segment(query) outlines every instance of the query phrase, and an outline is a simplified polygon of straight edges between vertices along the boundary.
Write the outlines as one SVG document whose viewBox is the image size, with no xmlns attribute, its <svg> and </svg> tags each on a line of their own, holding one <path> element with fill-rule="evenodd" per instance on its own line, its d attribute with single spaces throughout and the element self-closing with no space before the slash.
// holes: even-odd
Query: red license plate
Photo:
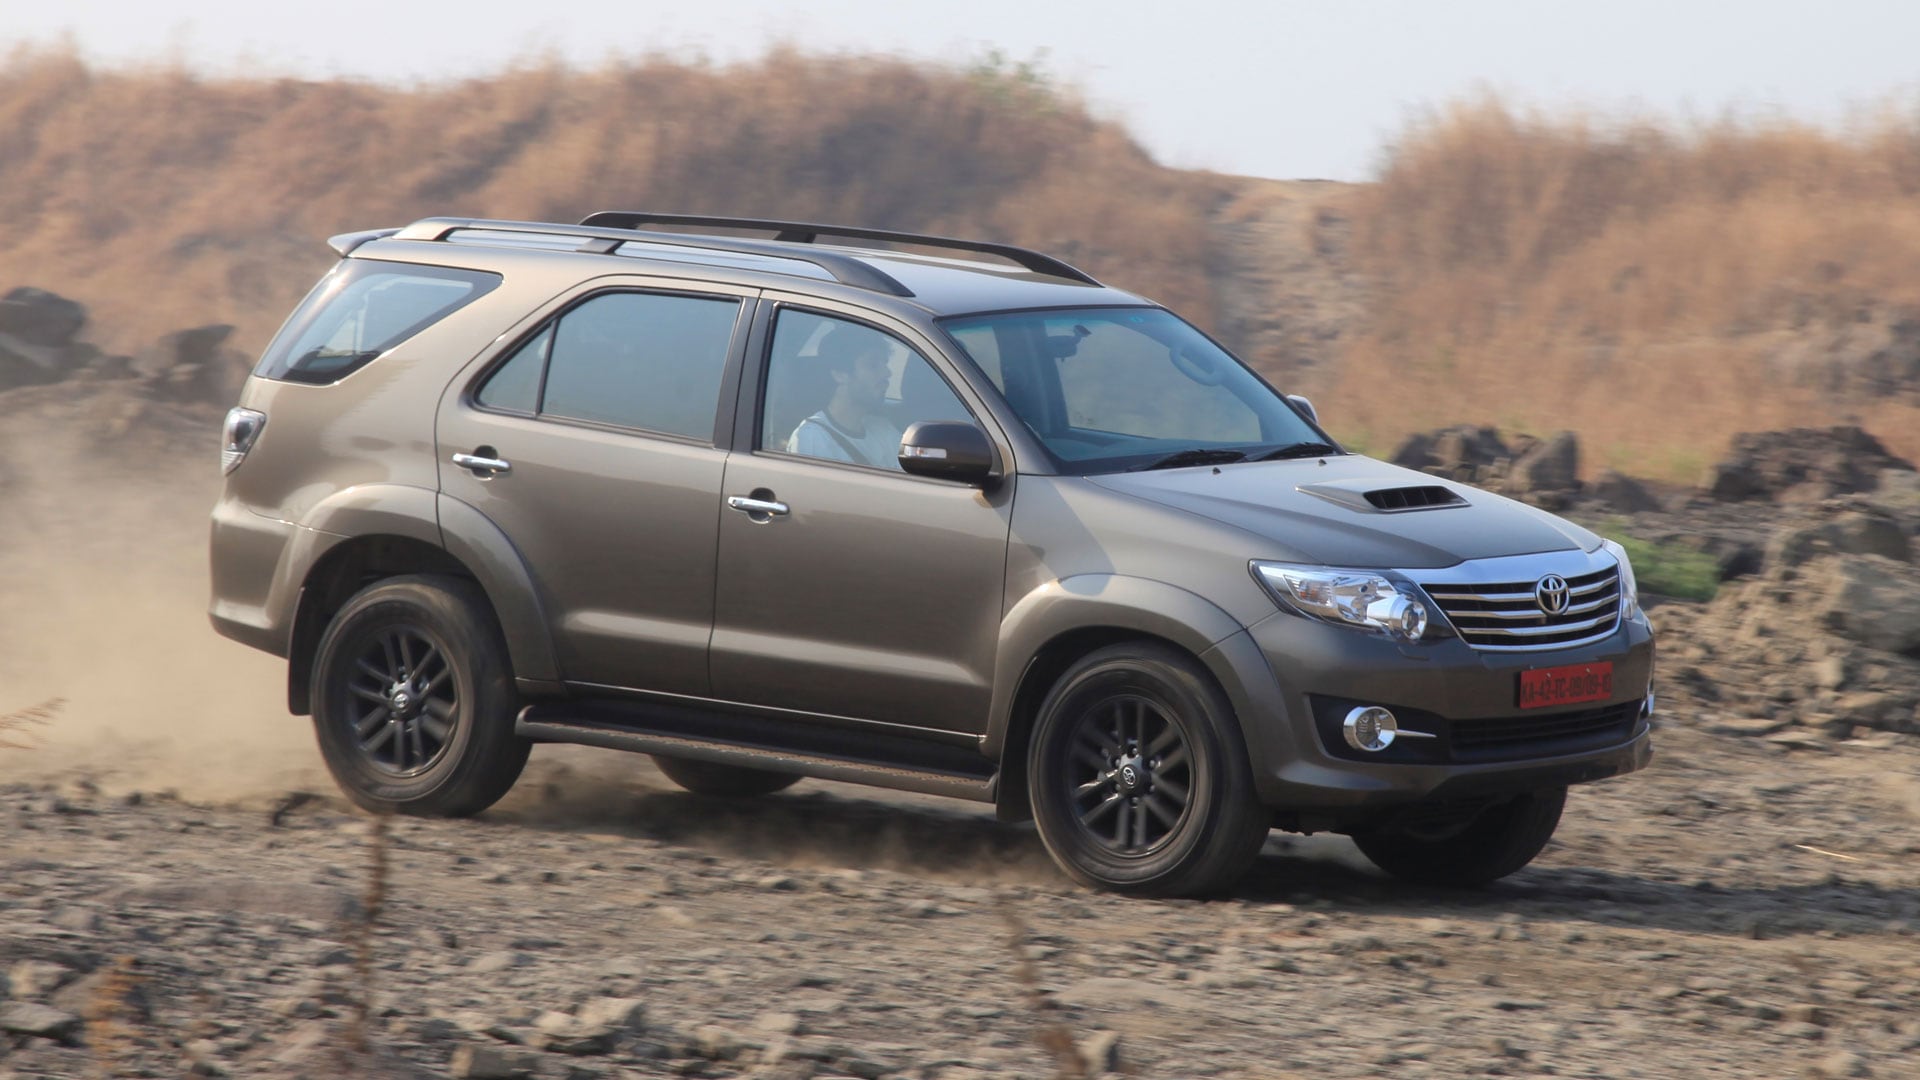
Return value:
<svg viewBox="0 0 1920 1080">
<path fill-rule="evenodd" d="M 1528 709 L 1609 699 L 1613 691 L 1612 663 L 1608 661 L 1519 672 L 1517 694 L 1518 707 Z"/>
</svg>

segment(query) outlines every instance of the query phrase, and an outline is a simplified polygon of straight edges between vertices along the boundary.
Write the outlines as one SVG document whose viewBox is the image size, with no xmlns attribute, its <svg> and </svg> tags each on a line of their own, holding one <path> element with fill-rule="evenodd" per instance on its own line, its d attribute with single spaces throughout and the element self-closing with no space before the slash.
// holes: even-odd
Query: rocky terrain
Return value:
<svg viewBox="0 0 1920 1080">
<path fill-rule="evenodd" d="M 769 798 L 727 803 L 677 792 L 642 757 L 542 747 L 509 800 L 475 821 L 371 821 L 335 798 L 300 721 L 284 716 L 276 665 L 205 629 L 204 532 L 224 383 L 244 367 L 211 329 L 173 336 L 121 362 L 85 345 L 85 316 L 45 293 L 16 291 L 0 301 L 0 710 L 17 718 L 0 745 L 0 1080 L 95 1076 L 372 1077 L 1148 1077 L 1910 1077 L 1920 1068 L 1920 476 L 1851 428 L 1772 432 L 1744 439 L 1691 488 L 1581 475 L 1578 440 L 1462 427 L 1415 437 L 1394 456 L 1412 466 L 1495 488 L 1667 550 L 1703 555 L 1720 587 L 1706 603 L 1647 598 L 1661 633 L 1657 759 L 1646 773 L 1575 790 L 1557 839 L 1534 865 L 1482 894 L 1409 889 L 1380 877 L 1343 838 L 1274 835 L 1254 873 L 1229 896 L 1206 902 L 1144 902 L 1088 893 L 1057 875 L 1029 826 L 1000 825 L 986 808 L 810 781 Z M 13 713 L 59 697 L 38 721 Z"/>
</svg>

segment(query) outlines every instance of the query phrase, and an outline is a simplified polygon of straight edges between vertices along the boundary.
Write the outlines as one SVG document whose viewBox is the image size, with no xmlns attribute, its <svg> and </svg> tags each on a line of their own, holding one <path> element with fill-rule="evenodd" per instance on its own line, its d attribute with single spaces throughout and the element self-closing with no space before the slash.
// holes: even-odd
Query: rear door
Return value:
<svg viewBox="0 0 1920 1080">
<path fill-rule="evenodd" d="M 737 367 L 754 303 L 754 290 L 679 281 L 605 278 L 555 304 L 553 311 L 451 385 L 440 403 L 437 434 L 442 492 L 479 510 L 506 535 L 527 565 L 548 616 L 562 677 L 569 682 L 695 695 L 708 693 L 707 653 L 713 618 L 713 581 L 720 493 L 726 458 L 719 403 Z"/>
<path fill-rule="evenodd" d="M 713 697 L 756 705 L 954 732 L 983 731 L 992 687 L 1015 477 L 1004 439 L 950 372 L 928 358 L 940 355 L 907 327 L 883 323 L 857 311 L 797 299 L 777 306 L 770 296 L 762 305 L 771 324 L 764 355 L 749 357 L 741 400 L 751 440 L 738 436 L 722 489 L 725 497 L 756 500 L 722 510 L 712 665 Z M 1005 477 L 989 489 L 907 475 L 897 467 L 898 434 L 915 421 L 938 419 L 973 420 L 998 446 Z M 866 415 L 854 415 L 850 384 L 868 379 Z M 859 364 L 831 356 L 846 347 L 864 356 Z M 768 502 L 783 509 L 770 513 L 753 509 Z"/>
</svg>

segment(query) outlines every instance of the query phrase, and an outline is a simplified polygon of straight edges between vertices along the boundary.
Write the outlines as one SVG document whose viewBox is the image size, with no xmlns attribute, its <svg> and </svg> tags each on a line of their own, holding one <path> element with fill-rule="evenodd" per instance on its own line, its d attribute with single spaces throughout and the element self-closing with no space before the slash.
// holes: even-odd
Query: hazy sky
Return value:
<svg viewBox="0 0 1920 1080">
<path fill-rule="evenodd" d="M 1920 0 L 1103 0 L 802 0 L 574 0 L 563 4 L 508 0 L 329 0 L 0 0 L 0 43 L 54 42 L 70 36 L 90 58 L 115 62 L 183 59 L 217 74 L 279 72 L 428 80 L 480 73 L 551 51 L 585 64 L 652 51 L 724 62 L 749 58 L 782 41 L 809 51 L 875 51 L 967 64 L 996 49 L 1014 61 L 1039 59 L 1045 70 L 1082 90 L 1101 114 L 1123 120 L 1166 164 L 1277 177 L 1364 178 L 1374 169 L 1382 145 L 1418 110 L 1489 87 L 1523 103 L 1711 118 L 1730 108 L 1841 124 L 1857 106 L 1920 101 Z"/>
</svg>

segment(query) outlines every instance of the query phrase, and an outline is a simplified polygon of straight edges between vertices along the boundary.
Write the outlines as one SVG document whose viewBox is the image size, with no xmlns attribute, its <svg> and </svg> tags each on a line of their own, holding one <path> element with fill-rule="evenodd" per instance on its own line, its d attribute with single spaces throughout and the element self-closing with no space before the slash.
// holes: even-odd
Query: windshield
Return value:
<svg viewBox="0 0 1920 1080">
<path fill-rule="evenodd" d="M 942 323 L 1025 423 L 1065 467 L 1082 474 L 1138 468 L 1227 463 L 1283 455 L 1282 450 L 1310 445 L 1338 452 L 1279 395 L 1234 358 L 1170 312 L 1156 307 L 1045 310 L 953 318 Z"/>
</svg>

